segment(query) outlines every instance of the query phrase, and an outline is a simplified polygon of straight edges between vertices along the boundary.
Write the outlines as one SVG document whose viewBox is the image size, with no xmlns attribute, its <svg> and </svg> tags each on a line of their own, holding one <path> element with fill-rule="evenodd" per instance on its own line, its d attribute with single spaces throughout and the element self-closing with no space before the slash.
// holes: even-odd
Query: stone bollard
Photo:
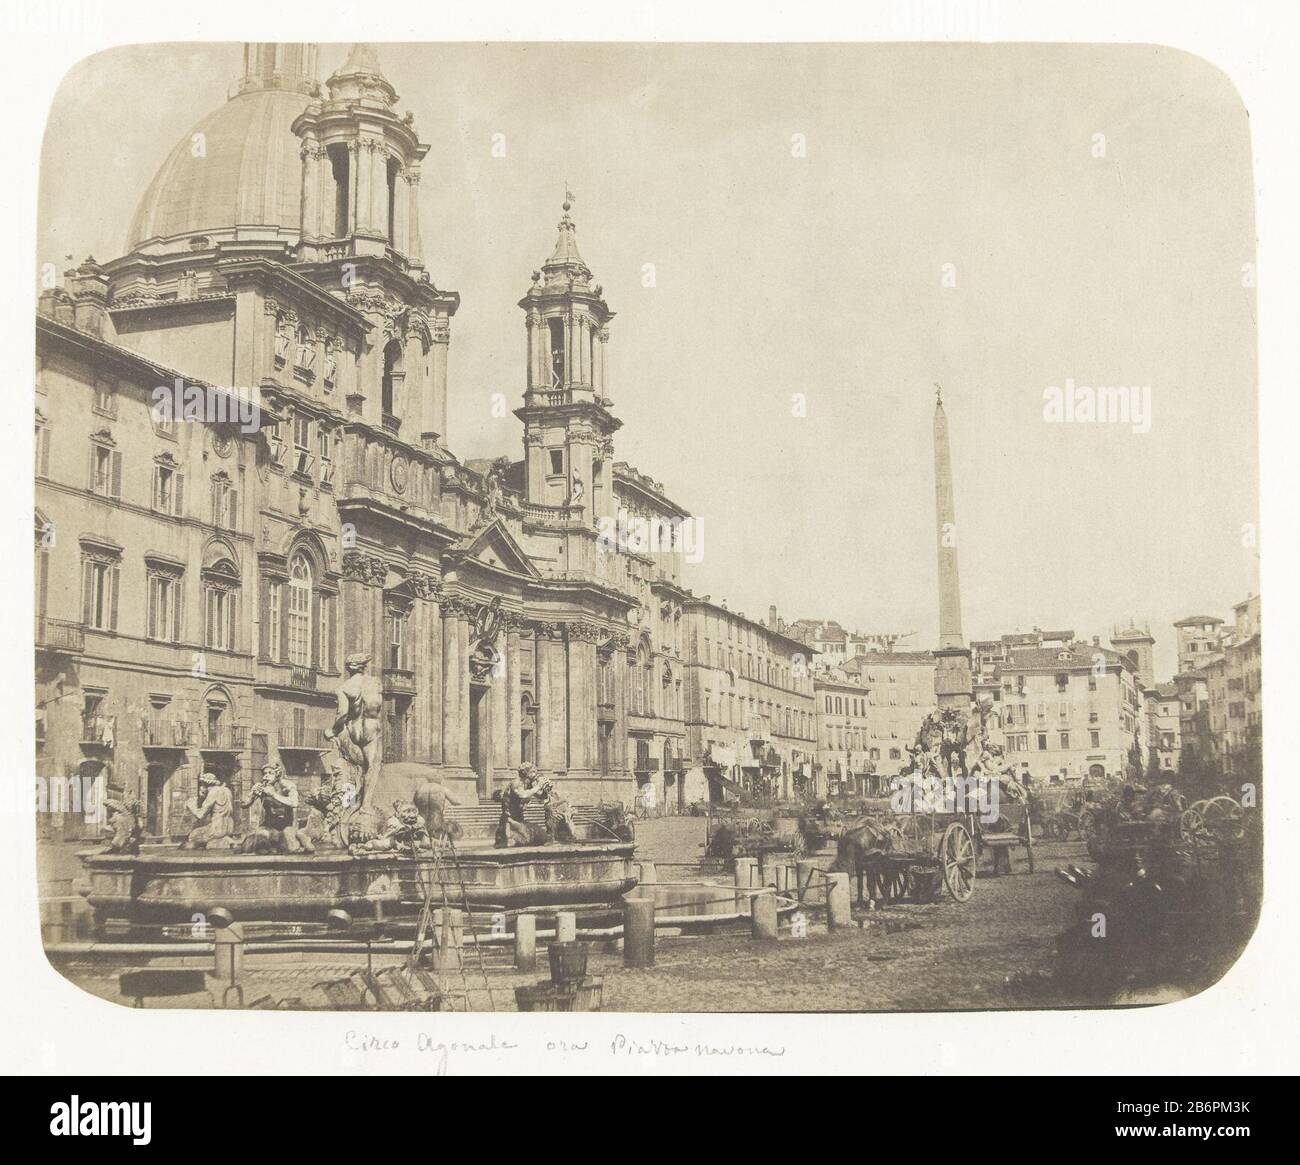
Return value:
<svg viewBox="0 0 1300 1165">
<path fill-rule="evenodd" d="M 642 885 L 652 885 L 657 883 L 657 874 L 654 862 L 645 861 L 639 862 L 639 875 L 638 882 Z"/>
<path fill-rule="evenodd" d="M 576 914 L 572 912 L 556 912 L 556 929 L 555 942 L 576 942 Z"/>
<path fill-rule="evenodd" d="M 644 968 L 654 966 L 654 943 L 655 901 L 652 896 L 624 896 L 624 965 L 633 968 Z"/>
<path fill-rule="evenodd" d="M 756 858 L 748 857 L 735 858 L 734 866 L 735 906 L 736 912 L 742 914 L 749 914 L 749 890 L 754 887 L 757 862 Z"/>
<path fill-rule="evenodd" d="M 829 929 L 851 925 L 851 899 L 849 885 L 849 874 L 842 872 L 828 874 L 829 882 L 827 889 L 827 925 Z"/>
<path fill-rule="evenodd" d="M 536 968 L 536 917 L 531 914 L 520 914 L 515 919 L 515 967 L 520 970 L 531 971 Z"/>
<path fill-rule="evenodd" d="M 800 901 L 812 905 L 822 904 L 825 900 L 825 890 L 822 873 L 816 863 L 810 860 L 800 860 L 796 864 L 798 895 Z"/>
<path fill-rule="evenodd" d="M 222 995 L 222 1007 L 227 1006 L 230 993 L 235 992 L 241 1007 L 244 1001 L 241 980 L 245 938 L 241 923 L 233 923 L 214 931 L 214 963 L 213 978 L 225 984 Z"/>
<path fill-rule="evenodd" d="M 775 891 L 765 890 L 751 897 L 751 923 L 752 939 L 774 939 L 778 937 L 778 914 Z"/>
</svg>

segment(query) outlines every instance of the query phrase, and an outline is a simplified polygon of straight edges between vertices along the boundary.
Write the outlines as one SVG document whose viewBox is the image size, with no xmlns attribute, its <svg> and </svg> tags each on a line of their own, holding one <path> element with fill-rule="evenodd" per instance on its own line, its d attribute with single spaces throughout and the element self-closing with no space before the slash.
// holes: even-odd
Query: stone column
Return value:
<svg viewBox="0 0 1300 1165">
<path fill-rule="evenodd" d="M 521 707 L 522 691 L 520 681 L 521 662 L 520 655 L 520 637 L 518 627 L 512 618 L 506 633 L 506 714 L 505 718 L 506 732 L 505 765 L 514 772 L 522 762 L 521 745 Z"/>
<path fill-rule="evenodd" d="M 371 164 L 371 220 L 375 231 L 386 239 L 389 235 L 387 167 L 388 156 L 382 139 L 373 141 Z"/>
<path fill-rule="evenodd" d="M 420 173 L 419 166 L 408 166 L 408 183 L 407 256 L 414 263 L 422 263 L 422 247 L 419 223 L 419 189 Z"/>
<path fill-rule="evenodd" d="M 433 343 L 431 351 L 431 383 L 429 390 L 432 396 L 432 414 L 429 420 L 438 433 L 439 444 L 445 447 L 447 443 L 447 361 L 449 341 L 449 323 L 444 317 L 433 320 Z"/>
<path fill-rule="evenodd" d="M 467 641 L 468 633 L 458 604 L 453 601 L 443 605 L 442 634 L 442 663 L 442 728 L 444 764 L 450 767 L 467 767 L 469 758 L 467 705 L 468 685 Z"/>
<path fill-rule="evenodd" d="M 352 233 L 363 231 L 368 228 L 369 184 L 368 147 L 365 141 L 349 142 L 352 195 L 352 220 L 349 225 Z"/>
<path fill-rule="evenodd" d="M 580 379 L 576 372 L 576 365 L 577 357 L 576 353 L 577 345 L 575 341 L 573 316 L 571 310 L 565 319 L 566 371 L 567 387 Z"/>
<path fill-rule="evenodd" d="M 422 663 L 426 673 L 421 677 L 426 725 L 426 739 L 427 754 L 434 764 L 444 763 L 442 696 L 443 688 L 443 622 L 439 609 L 433 601 L 422 603 L 422 611 L 427 627 L 426 649 L 423 661 L 415 661 L 418 669 Z"/>
<path fill-rule="evenodd" d="M 565 644 L 544 633 L 538 637 L 538 728 L 539 738 L 538 767 L 545 770 L 568 769 L 568 730 L 567 689 L 564 676 Z"/>
<path fill-rule="evenodd" d="M 396 189 L 393 201 L 393 212 L 394 220 L 392 225 L 393 245 L 400 253 L 407 254 L 408 226 L 408 219 L 410 203 L 407 172 L 404 167 L 397 174 Z"/>
<path fill-rule="evenodd" d="M 596 648 L 586 628 L 581 628 L 577 636 L 571 636 L 569 647 L 569 693 L 570 727 L 572 755 L 570 759 L 574 769 L 591 771 L 596 765 Z"/>
<path fill-rule="evenodd" d="M 599 358 L 600 370 L 601 392 L 603 396 L 608 396 L 608 375 L 607 352 L 609 335 L 607 329 L 601 329 L 600 336 Z"/>
<path fill-rule="evenodd" d="M 301 233 L 304 241 L 319 238 L 321 233 L 319 208 L 320 192 L 319 172 L 321 151 L 312 132 L 305 136 L 300 152 L 302 163 L 301 186 Z"/>
<path fill-rule="evenodd" d="M 537 336 L 538 330 L 536 314 L 530 311 L 526 318 L 526 388 L 531 391 L 538 386 L 537 352 Z"/>
<path fill-rule="evenodd" d="M 321 239 L 332 238 L 336 236 L 335 207 L 335 186 L 332 161 L 326 147 L 318 146 L 319 154 L 317 173 L 318 234 Z"/>
</svg>

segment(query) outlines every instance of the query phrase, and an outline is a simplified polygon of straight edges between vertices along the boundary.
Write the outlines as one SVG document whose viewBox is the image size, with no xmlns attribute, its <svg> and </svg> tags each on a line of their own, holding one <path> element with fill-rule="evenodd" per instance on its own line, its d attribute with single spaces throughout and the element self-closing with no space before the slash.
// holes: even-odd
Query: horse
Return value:
<svg viewBox="0 0 1300 1165">
<path fill-rule="evenodd" d="M 903 877 L 890 871 L 887 855 L 901 848 L 903 839 L 901 832 L 895 824 L 873 817 L 865 817 L 855 824 L 847 827 L 837 840 L 836 858 L 830 869 L 834 872 L 846 872 L 857 880 L 857 901 L 861 905 L 864 895 L 864 880 L 870 898 L 888 901 L 900 896 L 903 888 Z"/>
</svg>

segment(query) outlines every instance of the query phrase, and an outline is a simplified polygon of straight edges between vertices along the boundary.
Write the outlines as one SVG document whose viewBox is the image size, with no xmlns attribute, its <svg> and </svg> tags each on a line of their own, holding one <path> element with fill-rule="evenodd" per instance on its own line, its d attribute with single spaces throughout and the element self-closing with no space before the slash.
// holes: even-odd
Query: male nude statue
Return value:
<svg viewBox="0 0 1300 1165">
<path fill-rule="evenodd" d="M 368 653 L 349 655 L 345 661 L 347 678 L 337 690 L 337 715 L 330 732 L 325 735 L 344 758 L 356 767 L 358 774 L 356 795 L 352 806 L 354 811 L 362 808 L 367 791 L 367 778 L 372 775 L 377 776 L 381 758 L 380 719 L 382 708 L 382 690 L 379 680 L 366 672 L 370 659 Z"/>
</svg>

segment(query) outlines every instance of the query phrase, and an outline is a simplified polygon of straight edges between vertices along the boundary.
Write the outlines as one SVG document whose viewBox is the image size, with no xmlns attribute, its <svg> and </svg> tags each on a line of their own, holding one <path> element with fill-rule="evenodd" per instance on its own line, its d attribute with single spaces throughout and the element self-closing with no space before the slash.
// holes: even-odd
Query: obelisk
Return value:
<svg viewBox="0 0 1300 1165">
<path fill-rule="evenodd" d="M 958 563 L 958 542 L 947 418 L 942 404 L 941 389 L 936 384 L 936 402 L 933 425 L 935 468 L 937 542 L 939 597 L 939 646 L 935 652 L 936 664 L 935 687 L 939 708 L 954 707 L 964 712 L 969 710 L 972 693 L 970 652 L 963 642 Z"/>
</svg>

